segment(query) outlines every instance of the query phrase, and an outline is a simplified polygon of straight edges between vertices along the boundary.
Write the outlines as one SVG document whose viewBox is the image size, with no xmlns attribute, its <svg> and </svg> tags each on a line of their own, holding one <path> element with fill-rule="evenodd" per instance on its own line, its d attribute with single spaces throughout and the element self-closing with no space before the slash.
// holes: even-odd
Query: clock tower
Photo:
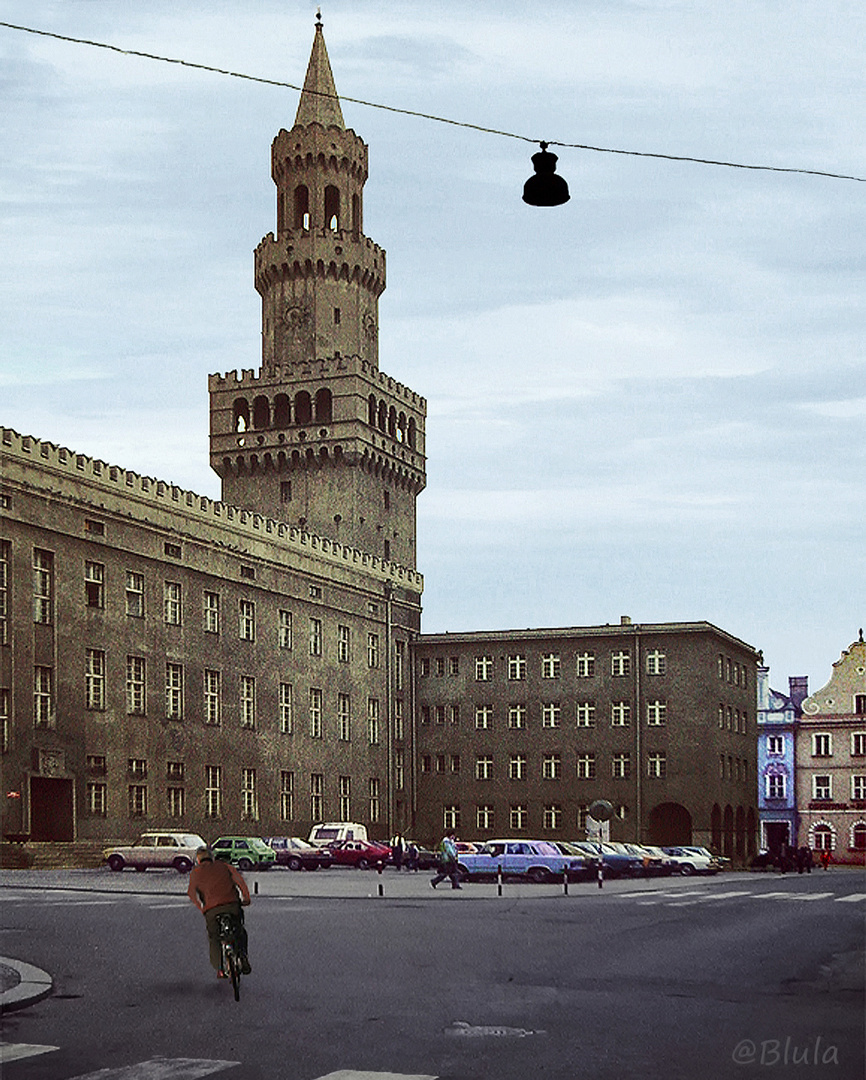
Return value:
<svg viewBox="0 0 866 1080">
<path fill-rule="evenodd" d="M 344 124 L 320 21 L 317 25 L 309 64 L 293 128 L 281 130 L 272 143 L 272 176 L 277 189 L 276 230 L 263 239 L 255 251 L 255 286 L 262 299 L 262 368 L 210 376 L 210 462 L 221 479 L 223 501 L 354 547 L 415 570 L 416 496 L 425 487 L 425 399 L 378 369 L 378 299 L 385 287 L 385 252 L 363 233 L 363 188 L 368 175 L 366 143 Z"/>
</svg>

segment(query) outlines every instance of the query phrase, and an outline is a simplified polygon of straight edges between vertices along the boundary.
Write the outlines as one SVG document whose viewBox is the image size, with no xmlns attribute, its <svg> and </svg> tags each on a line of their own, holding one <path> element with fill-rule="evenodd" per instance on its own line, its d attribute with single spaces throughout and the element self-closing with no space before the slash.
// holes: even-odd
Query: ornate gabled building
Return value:
<svg viewBox="0 0 866 1080">
<path fill-rule="evenodd" d="M 796 763 L 797 800 L 800 813 L 799 842 L 819 851 L 829 850 L 835 862 L 863 864 L 866 859 L 866 645 L 861 628 L 858 640 L 851 644 L 834 664 L 830 682 L 802 701 L 802 716 L 797 728 Z"/>
<path fill-rule="evenodd" d="M 758 686 L 758 802 L 760 822 L 759 847 L 776 858 L 786 847 L 794 847 L 798 835 L 799 819 L 796 801 L 795 768 L 795 748 L 797 724 L 802 712 L 802 703 L 808 692 L 808 678 L 804 676 L 789 677 L 789 694 L 771 689 L 769 682 L 769 668 L 762 665 L 757 668 Z"/>
</svg>

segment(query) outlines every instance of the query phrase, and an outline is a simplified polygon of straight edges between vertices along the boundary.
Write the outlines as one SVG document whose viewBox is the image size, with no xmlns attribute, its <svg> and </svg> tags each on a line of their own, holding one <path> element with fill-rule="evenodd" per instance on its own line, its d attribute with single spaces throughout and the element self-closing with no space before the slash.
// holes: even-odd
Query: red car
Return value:
<svg viewBox="0 0 866 1080">
<path fill-rule="evenodd" d="M 330 843 L 328 847 L 332 855 L 332 866 L 343 865 L 364 869 L 377 866 L 380 862 L 384 865 L 391 859 L 391 851 L 390 846 L 369 841 L 353 840 Z"/>
</svg>

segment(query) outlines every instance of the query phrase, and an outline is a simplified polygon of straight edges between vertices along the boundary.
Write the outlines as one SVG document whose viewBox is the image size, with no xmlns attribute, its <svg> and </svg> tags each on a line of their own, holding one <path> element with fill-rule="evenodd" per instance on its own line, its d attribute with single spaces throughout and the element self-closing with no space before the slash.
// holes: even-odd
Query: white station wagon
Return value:
<svg viewBox="0 0 866 1080">
<path fill-rule="evenodd" d="M 551 842 L 540 840 L 506 840 L 489 840 L 475 852 L 460 853 L 458 866 L 462 877 L 467 878 L 489 876 L 495 876 L 501 867 L 503 877 L 520 876 L 535 882 L 549 882 L 562 875 L 563 871 L 578 874 L 584 869 L 584 859 L 565 855 Z"/>
<path fill-rule="evenodd" d="M 206 846 L 205 842 L 199 835 L 173 832 L 152 832 L 142 835 L 134 845 L 106 848 L 103 852 L 103 859 L 113 871 L 121 871 L 127 866 L 133 866 L 136 870 L 143 871 L 150 867 L 168 868 L 172 867 L 183 874 L 189 872 L 194 864 L 196 851 L 200 848 Z"/>
</svg>

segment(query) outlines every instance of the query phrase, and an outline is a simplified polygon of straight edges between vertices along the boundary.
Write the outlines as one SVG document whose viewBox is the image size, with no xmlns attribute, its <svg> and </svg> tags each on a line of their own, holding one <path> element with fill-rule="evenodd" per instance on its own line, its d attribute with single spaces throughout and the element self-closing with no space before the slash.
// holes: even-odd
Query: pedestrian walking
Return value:
<svg viewBox="0 0 866 1080">
<path fill-rule="evenodd" d="M 823 848 L 820 853 L 820 858 L 821 864 L 824 870 L 828 870 L 829 865 L 831 861 L 831 853 L 829 849 Z"/>
<path fill-rule="evenodd" d="M 458 867 L 458 855 L 455 835 L 453 832 L 444 836 L 438 847 L 439 859 L 439 872 L 431 881 L 431 886 L 435 889 L 446 877 L 451 879 L 451 889 L 460 889 L 461 887 L 458 881 L 459 872 Z"/>
<path fill-rule="evenodd" d="M 401 870 L 404 859 L 404 842 L 402 836 L 398 834 L 392 838 L 392 860 L 397 871 Z"/>
</svg>

